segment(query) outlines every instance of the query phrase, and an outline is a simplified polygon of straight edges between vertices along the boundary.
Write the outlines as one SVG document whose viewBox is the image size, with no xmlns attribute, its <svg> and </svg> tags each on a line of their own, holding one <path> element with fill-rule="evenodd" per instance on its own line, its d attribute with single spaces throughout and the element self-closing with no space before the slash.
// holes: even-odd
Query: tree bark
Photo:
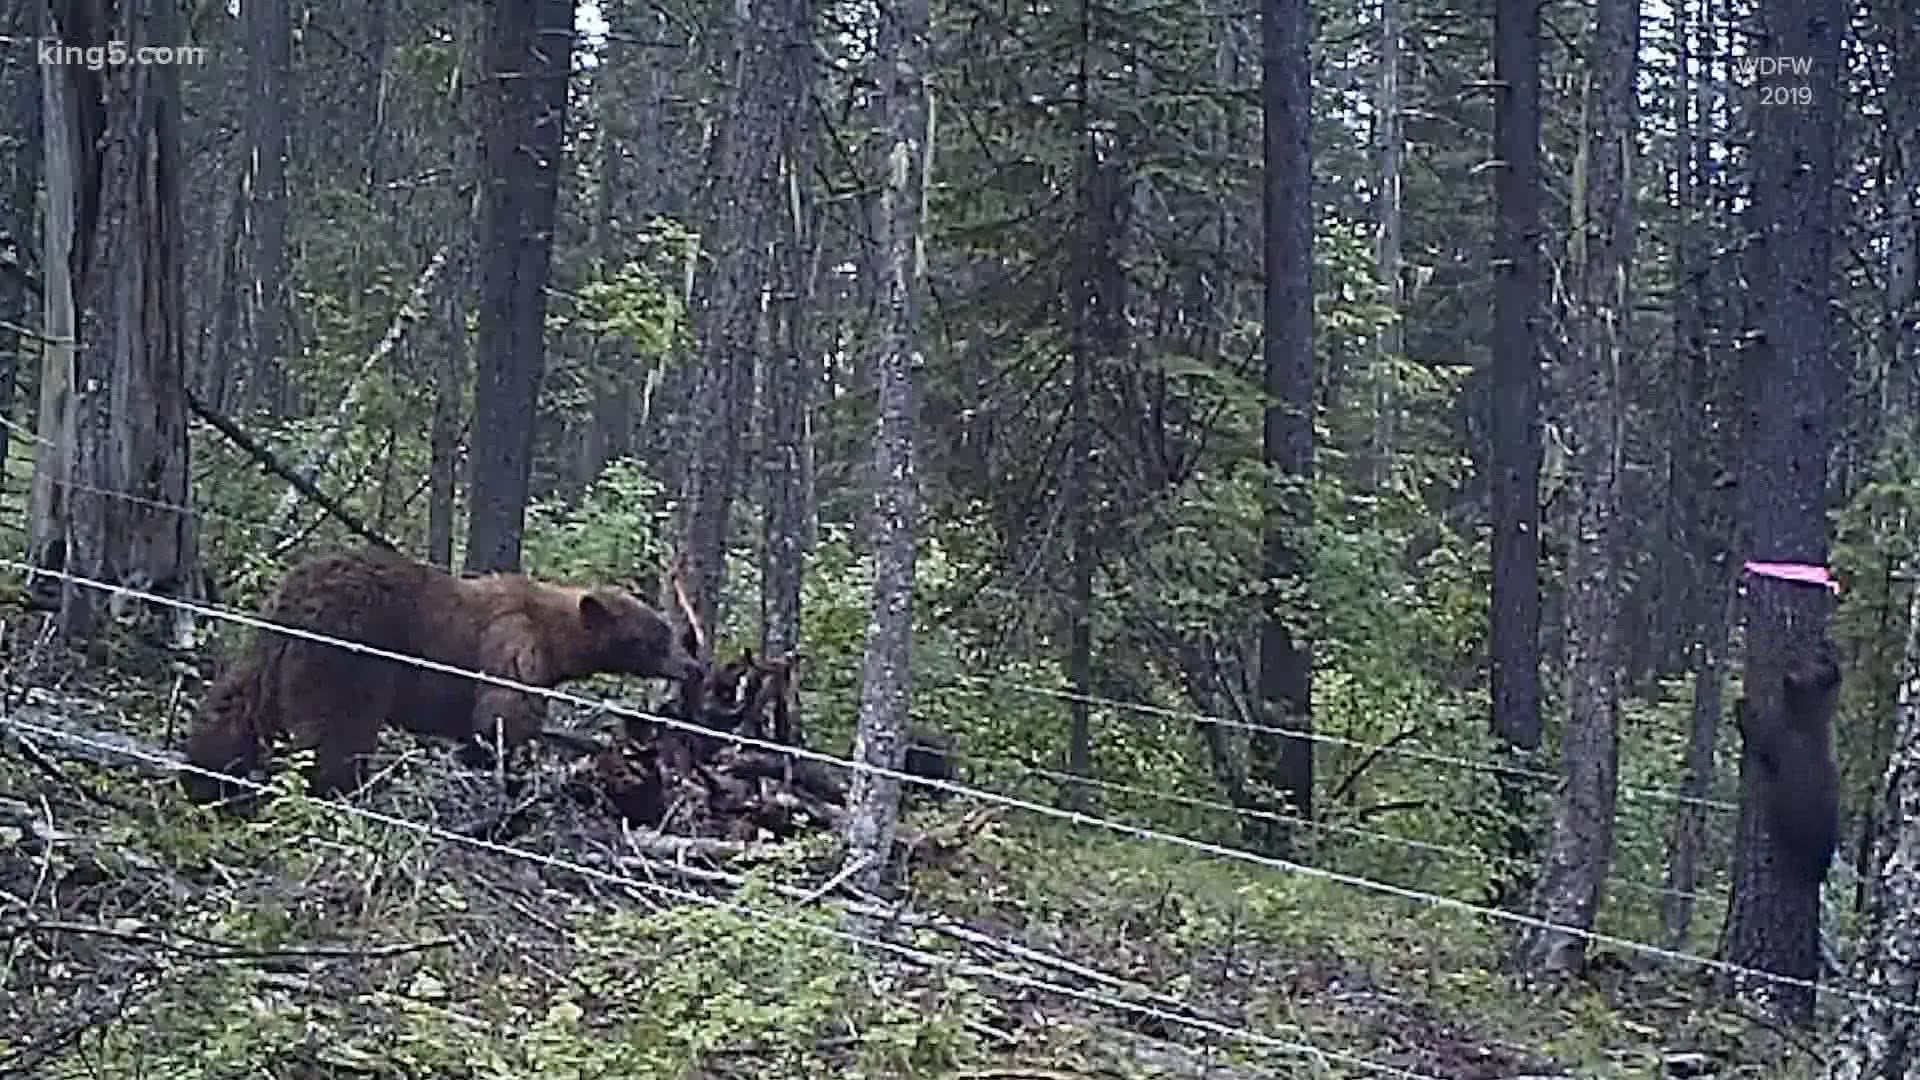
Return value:
<svg viewBox="0 0 1920 1080">
<path fill-rule="evenodd" d="M 456 272 L 445 297 L 445 341 L 435 381 L 433 414 L 430 428 L 429 515 L 427 535 L 427 559 L 438 566 L 452 569 L 452 559 L 462 412 L 468 365 L 467 311 L 465 274 Z"/>
<path fill-rule="evenodd" d="M 1827 1080 L 1913 1080 L 1920 1077 L 1920 1043 L 1913 1040 L 1914 1020 L 1911 1013 L 1893 1006 L 1920 1006 L 1920 585 L 1910 585 L 1904 659 L 1905 678 L 1898 687 L 1895 742 L 1882 784 L 1882 818 L 1891 826 L 1873 853 L 1861 951 L 1855 965 L 1855 984 L 1871 988 L 1875 1000 L 1858 1002 L 1842 1021 L 1828 1063 Z M 1905 575 L 1912 581 L 1915 567 Z"/>
<path fill-rule="evenodd" d="M 253 332 L 250 348 L 251 369 L 246 400 L 249 407 L 285 408 L 285 383 L 291 377 L 282 354 L 287 330 L 287 230 L 289 203 L 286 167 L 289 150 L 287 114 L 290 104 L 291 38 L 288 0 L 256 0 L 243 5 L 242 14 L 247 26 L 247 129 L 249 160 L 248 216 L 254 241 L 247 292 L 249 319 Z"/>
<path fill-rule="evenodd" d="M 177 596 L 193 593 L 194 531 L 186 506 L 189 470 L 183 354 L 182 223 L 179 186 L 180 69 L 175 65 L 114 65 L 92 78 L 65 78 L 50 69 L 47 117 L 60 119 L 66 139 L 49 139 L 49 172 L 72 201 L 49 199 L 48 236 L 65 233 L 79 257 L 67 311 L 56 313 L 50 298 L 47 325 L 77 321 L 68 477 L 95 490 L 65 501 L 65 568 L 89 578 Z M 131 0 L 106 12 L 65 3 L 49 12 L 62 39 L 86 26 L 129 49 L 183 43 L 177 9 L 165 0 Z M 120 616 L 125 601 L 70 582 L 63 589 L 58 625 L 73 640 L 92 640 L 107 610 Z M 192 623 L 172 612 L 144 625 L 186 631 Z M 103 137 L 90 142 L 80 137 L 97 116 Z M 133 499 L 108 498 L 100 492 L 124 493 Z"/>
<path fill-rule="evenodd" d="M 911 685 L 910 664 L 917 505 L 914 462 L 915 370 L 920 360 L 918 311 L 924 271 L 923 215 L 933 141 L 933 107 L 927 85 L 929 14 L 927 0 L 896 0 L 881 7 L 876 56 L 871 69 L 877 88 L 872 109 L 875 137 L 869 172 L 879 190 L 872 202 L 871 226 L 880 254 L 881 279 L 872 284 L 881 310 L 874 354 L 879 395 L 871 474 L 874 493 L 870 538 L 874 569 L 871 616 L 867 627 L 858 727 L 852 758 L 869 765 L 898 770 L 903 762 Z M 869 892 L 882 891 L 897 824 L 899 781 L 892 777 L 856 769 L 848 798 L 847 849 L 855 884 Z"/>
<path fill-rule="evenodd" d="M 40 179 L 36 165 L 41 159 L 41 75 L 27 50 L 15 50 L 0 65 L 6 76 L 0 87 L 18 142 L 16 153 L 0 171 L 0 204 L 0 236 L 11 242 L 15 258 L 0 258 L 0 318 L 20 327 L 29 327 L 37 321 L 31 313 L 36 297 L 30 285 L 33 276 L 28 254 L 35 246 L 38 231 L 35 211 Z M 40 341 L 24 332 L 0 330 L 0 418 L 12 422 L 21 365 L 40 353 Z M 17 41 L 32 37 L 37 14 L 35 5 L 19 4 L 4 26 Z M 17 433 L 10 428 L 0 431 L 0 476 Z"/>
<path fill-rule="evenodd" d="M 79 292 L 84 286 L 98 204 L 98 147 L 105 121 L 100 75 L 81 65 L 42 65 L 41 72 L 45 202 L 42 242 L 44 347 L 41 353 L 36 431 L 42 446 L 36 454 L 29 513 L 29 560 L 33 565 L 58 570 L 68 568 L 72 487 L 77 461 L 76 377 Z M 42 0 L 39 7 L 40 37 L 83 48 L 100 45 L 108 28 L 83 22 L 67 2 Z M 40 601 L 56 600 L 66 591 L 53 579 L 29 579 L 28 588 Z"/>
<path fill-rule="evenodd" d="M 1496 0 L 1493 20 L 1495 79 L 1499 86 L 1494 115 L 1496 218 L 1493 257 L 1495 279 L 1491 425 L 1492 577 L 1489 617 L 1492 730 L 1516 752 L 1533 751 L 1540 746 L 1540 460 L 1541 452 L 1539 336 L 1540 305 L 1540 32 L 1538 6 L 1526 0 Z M 1515 866 L 1525 865 L 1532 851 L 1530 796 L 1534 785 L 1520 775 L 1502 772 L 1497 779 L 1506 820 L 1506 854 Z M 1496 903 L 1516 893 L 1519 884 L 1500 875 L 1493 884 Z"/>
<path fill-rule="evenodd" d="M 1681 32 L 1682 77 L 1679 81 L 1681 127 L 1677 221 L 1675 227 L 1675 370 L 1682 373 L 1675 409 L 1674 480 L 1679 540 L 1687 576 L 1686 609 L 1678 621 L 1684 633 L 1698 636 L 1688 651 L 1695 677 L 1683 777 L 1670 829 L 1667 873 L 1661 911 L 1663 935 L 1670 948 L 1683 949 L 1689 936 L 1705 847 L 1708 810 L 1701 802 L 1712 789 L 1732 618 L 1732 569 L 1728 564 L 1731 525 L 1727 489 L 1718 484 L 1717 468 L 1730 448 L 1731 402 L 1708 339 L 1715 276 L 1703 241 L 1717 235 L 1708 197 L 1710 150 L 1715 131 L 1706 62 L 1714 45 L 1710 12 L 1702 9 Z"/>
<path fill-rule="evenodd" d="M 1390 483 L 1395 440 L 1396 392 L 1393 366 L 1404 354 L 1403 220 L 1402 166 L 1406 149 L 1401 109 L 1402 0 L 1381 0 L 1379 66 L 1374 140 L 1380 179 L 1375 242 L 1375 269 L 1383 300 L 1393 317 L 1375 336 L 1373 363 L 1373 395 L 1374 425 L 1367 483 L 1376 492 Z"/>
<path fill-rule="evenodd" d="M 1839 82 L 1839 12 L 1811 0 L 1786 0 L 1759 9 L 1754 55 L 1805 57 L 1813 68 L 1792 85 L 1810 87 L 1812 103 L 1778 108 L 1750 99 L 1754 173 L 1748 297 L 1753 307 L 1752 354 L 1744 360 L 1750 423 L 1741 487 L 1750 559 L 1825 565 L 1828 557 L 1827 482 L 1830 395 L 1832 388 L 1831 264 Z M 1735 964 L 1806 980 L 1818 979 L 1820 912 L 1819 883 L 1790 872 L 1760 804 L 1763 781 L 1750 741 L 1741 763 L 1741 795 L 1725 956 Z M 1752 716 L 1777 716 L 1786 665 L 1814 649 L 1822 639 L 1832 603 L 1825 591 L 1761 576 L 1748 579 L 1745 687 Z M 1813 1019 L 1814 994 L 1805 988 L 1742 980 L 1739 988 L 1768 1003 L 1784 1021 L 1805 1024 Z"/>
<path fill-rule="evenodd" d="M 774 313 L 779 335 L 768 365 L 766 394 L 765 463 L 766 504 L 764 526 L 761 655 L 775 658 L 799 647 L 802 605 L 802 580 L 811 548 L 809 527 L 815 498 L 806 462 L 811 455 L 814 388 L 812 347 L 808 324 L 813 294 L 814 197 L 813 180 L 817 136 L 814 107 L 817 81 L 813 50 L 795 44 L 814 41 L 814 8 L 812 0 L 785 0 L 787 50 L 779 62 L 789 99 L 795 103 L 786 117 L 782 139 L 780 221 L 773 264 L 780 280 L 774 292 Z"/>
<path fill-rule="evenodd" d="M 1262 573 L 1269 591 L 1260 637 L 1259 692 L 1263 725 L 1311 735 L 1311 656 L 1308 643 L 1306 530 L 1310 527 L 1313 439 L 1312 210 L 1310 192 L 1311 73 L 1308 56 L 1311 28 L 1307 0 L 1264 0 L 1262 25 L 1263 73 L 1265 275 L 1264 362 L 1267 403 L 1263 421 L 1263 460 L 1270 471 L 1264 512 Z M 1313 811 L 1313 744 L 1310 738 L 1256 731 L 1250 741 L 1250 776 L 1280 793 L 1290 805 L 1288 812 L 1311 819 Z M 1286 841 L 1278 830 L 1269 837 L 1269 850 L 1280 850 Z"/>
<path fill-rule="evenodd" d="M 698 366 L 692 409 L 692 458 L 686 465 L 681 490 L 679 531 L 697 612 L 704 625 L 718 629 L 721 623 L 733 502 L 739 477 L 747 470 L 748 431 L 752 428 L 756 354 L 761 337 L 760 296 L 765 283 L 777 183 L 780 119 L 779 80 L 760 77 L 774 62 L 769 57 L 784 20 L 773 0 L 737 0 L 732 19 L 733 48 L 725 63 L 727 87 L 711 150 L 702 240 L 704 273 L 696 274 L 694 318 Z"/>
<path fill-rule="evenodd" d="M 1620 384 L 1632 308 L 1628 283 L 1633 251 L 1631 154 L 1636 130 L 1635 86 L 1639 17 L 1639 0 L 1596 0 L 1588 35 L 1584 146 L 1575 167 L 1574 195 L 1576 230 L 1570 261 L 1577 278 L 1579 355 L 1573 381 L 1571 492 L 1574 504 L 1568 571 L 1568 716 L 1561 749 L 1563 783 L 1534 907 L 1539 918 L 1558 925 L 1592 930 L 1613 856 L 1618 774 L 1619 661 L 1618 486 L 1623 401 Z M 1536 970 L 1572 973 L 1584 968 L 1584 939 L 1561 931 L 1540 930 L 1522 937 L 1523 965 Z"/>
<path fill-rule="evenodd" d="M 564 151 L 566 99 L 574 32 L 574 6 L 566 0 L 497 0 L 490 25 L 484 134 L 484 221 L 480 248 L 485 252 L 472 426 L 487 437 L 473 440 L 470 450 L 469 529 L 465 565 L 468 572 L 512 571 L 520 568 L 524 519 L 530 484 L 536 410 L 545 369 L 547 289 L 556 219 L 559 170 Z"/>
</svg>

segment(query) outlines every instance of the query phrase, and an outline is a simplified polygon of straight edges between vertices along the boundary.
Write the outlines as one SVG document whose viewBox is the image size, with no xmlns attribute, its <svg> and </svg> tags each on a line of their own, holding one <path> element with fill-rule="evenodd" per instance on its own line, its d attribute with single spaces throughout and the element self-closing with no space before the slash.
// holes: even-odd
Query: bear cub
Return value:
<svg viewBox="0 0 1920 1080">
<path fill-rule="evenodd" d="M 270 622 L 543 688 L 602 673 L 686 681 L 702 673 L 663 615 L 621 588 L 554 585 L 511 573 L 464 578 L 384 549 L 371 548 L 312 557 L 289 572 L 261 613 Z M 241 776 L 261 766 L 275 740 L 288 735 L 297 748 L 316 751 L 309 784 L 316 795 L 350 791 L 363 782 L 362 758 L 373 750 L 382 725 L 465 742 L 491 742 L 496 723 L 507 746 L 517 746 L 537 735 L 546 714 L 544 698 L 263 628 L 209 692 L 186 748 L 187 761 L 201 768 Z M 234 794 L 215 778 L 182 772 L 182 783 L 191 798 L 206 803 Z"/>
<path fill-rule="evenodd" d="M 1770 711 L 1753 709 L 1744 697 L 1736 702 L 1736 719 L 1742 733 L 1745 751 L 1758 773 L 1762 809 L 1782 867 L 1798 879 L 1818 886 L 1828 875 L 1839 834 L 1838 776 L 1831 752 L 1831 725 L 1842 677 L 1831 642 L 1823 640 L 1806 656 L 1794 660 L 1784 672 L 1777 706 Z"/>
</svg>

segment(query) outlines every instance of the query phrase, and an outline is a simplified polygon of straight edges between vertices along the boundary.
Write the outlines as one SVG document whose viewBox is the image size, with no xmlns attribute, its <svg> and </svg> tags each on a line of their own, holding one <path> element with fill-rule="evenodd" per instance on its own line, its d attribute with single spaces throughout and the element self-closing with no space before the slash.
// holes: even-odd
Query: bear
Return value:
<svg viewBox="0 0 1920 1080">
<path fill-rule="evenodd" d="M 903 754 L 902 771 L 912 776 L 948 782 L 954 782 L 958 775 L 953 760 L 955 753 L 955 741 L 942 731 L 919 724 L 909 724 L 906 731 L 906 747 Z M 930 802 L 942 802 L 952 794 L 948 789 L 928 785 L 907 785 L 915 796 Z"/>
<path fill-rule="evenodd" d="M 462 577 L 391 551 L 372 547 L 313 556 L 289 572 L 262 611 L 264 620 L 545 689 L 598 673 L 689 681 L 704 675 L 662 614 L 620 588 L 550 585 L 515 573 Z M 315 750 L 310 789 L 320 795 L 348 792 L 362 783 L 362 758 L 374 749 L 381 725 L 474 744 L 491 743 L 497 722 L 503 743 L 515 747 L 540 734 L 546 700 L 536 695 L 362 653 L 263 628 L 209 691 L 184 755 L 193 766 L 228 774 L 245 774 L 261 766 L 275 739 L 290 735 L 295 746 Z M 194 802 L 212 802 L 232 794 L 221 780 L 182 771 L 181 782 Z"/>
<path fill-rule="evenodd" d="M 1790 663 L 1783 674 L 1777 707 L 1770 710 L 1752 708 L 1744 697 L 1736 702 L 1735 713 L 1746 753 L 1757 772 L 1761 808 L 1778 855 L 1779 865 L 1793 877 L 1819 887 L 1829 872 L 1839 833 L 1838 777 L 1830 746 L 1831 725 L 1842 677 L 1831 643 L 1822 639 L 1809 654 Z"/>
</svg>

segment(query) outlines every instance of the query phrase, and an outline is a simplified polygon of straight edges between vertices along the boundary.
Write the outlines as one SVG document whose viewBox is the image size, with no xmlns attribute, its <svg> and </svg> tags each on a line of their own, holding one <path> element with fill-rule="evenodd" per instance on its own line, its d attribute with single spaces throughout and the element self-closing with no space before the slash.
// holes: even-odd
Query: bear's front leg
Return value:
<svg viewBox="0 0 1920 1080">
<path fill-rule="evenodd" d="M 508 756 L 532 740 L 544 724 L 547 712 L 545 699 L 507 688 L 487 686 L 478 691 L 471 721 L 471 734 L 460 753 L 461 760 L 472 768 L 490 768 L 496 764 L 502 751 Z"/>
</svg>

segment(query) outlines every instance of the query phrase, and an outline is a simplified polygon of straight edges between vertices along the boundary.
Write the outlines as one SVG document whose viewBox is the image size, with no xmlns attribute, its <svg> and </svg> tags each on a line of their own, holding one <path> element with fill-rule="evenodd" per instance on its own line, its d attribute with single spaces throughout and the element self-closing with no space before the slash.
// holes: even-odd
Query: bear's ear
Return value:
<svg viewBox="0 0 1920 1080">
<path fill-rule="evenodd" d="M 591 631 L 598 632 L 612 625 L 616 619 L 614 612 L 606 599 L 594 592 L 589 592 L 582 595 L 579 602 L 579 611 L 584 625 Z"/>
<path fill-rule="evenodd" d="M 1807 710 L 1819 704 L 1822 697 L 1835 690 L 1843 678 L 1831 642 L 1822 640 L 1801 660 L 1788 666 L 1782 675 L 1782 687 L 1789 707 L 1798 710 Z"/>
</svg>

